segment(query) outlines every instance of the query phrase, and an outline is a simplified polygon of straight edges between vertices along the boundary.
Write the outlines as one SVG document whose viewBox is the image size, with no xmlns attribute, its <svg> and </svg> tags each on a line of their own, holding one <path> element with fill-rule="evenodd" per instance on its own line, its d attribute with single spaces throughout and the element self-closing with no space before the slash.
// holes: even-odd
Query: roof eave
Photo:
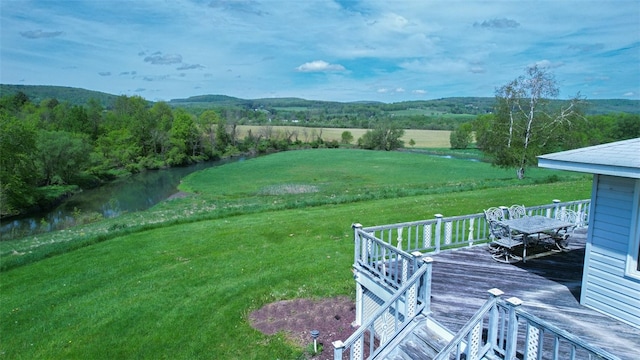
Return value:
<svg viewBox="0 0 640 360">
<path fill-rule="evenodd" d="M 615 166 L 599 164 L 586 163 L 569 161 L 555 160 L 542 157 L 538 157 L 538 166 L 544 168 L 563 170 L 587 173 L 605 175 L 615 176 L 640 179 L 640 171 L 638 168 L 630 167 Z"/>
</svg>

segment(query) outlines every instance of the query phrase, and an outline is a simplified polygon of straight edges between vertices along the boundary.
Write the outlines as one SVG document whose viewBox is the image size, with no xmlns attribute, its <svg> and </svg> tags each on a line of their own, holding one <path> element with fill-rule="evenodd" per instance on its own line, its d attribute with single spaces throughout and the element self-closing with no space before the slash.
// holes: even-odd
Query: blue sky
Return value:
<svg viewBox="0 0 640 360">
<path fill-rule="evenodd" d="M 609 98 L 640 99 L 640 0 L 594 1 L 538 1 L 320 0 L 168 0 L 164 1 L 80 0 L 57 1 L 1 0 L 0 5 L 0 83 L 11 84 L 72 86 L 114 94 L 139 95 L 150 100 L 167 100 L 205 94 L 221 94 L 243 98 L 296 97 L 321 100 L 346 101 L 370 100 L 392 102 L 459 96 L 494 96 L 495 89 L 523 74 L 526 67 L 536 64 L 546 67 L 554 74 L 560 89 L 559 98 L 568 98 L 579 92 L 588 99 Z"/>
</svg>

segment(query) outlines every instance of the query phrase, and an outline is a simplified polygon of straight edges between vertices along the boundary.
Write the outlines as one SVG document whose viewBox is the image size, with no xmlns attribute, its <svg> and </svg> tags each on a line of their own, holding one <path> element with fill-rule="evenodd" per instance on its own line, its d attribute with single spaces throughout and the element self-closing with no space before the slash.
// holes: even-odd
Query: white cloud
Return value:
<svg viewBox="0 0 640 360">
<path fill-rule="evenodd" d="M 534 64 L 530 64 L 529 66 L 535 65 L 542 68 L 546 68 L 551 69 L 560 67 L 564 65 L 564 63 L 562 62 L 554 62 L 545 59 L 545 60 L 536 61 Z"/>
<path fill-rule="evenodd" d="M 521 75 L 528 65 L 537 64 L 551 68 L 565 95 L 587 88 L 599 98 L 615 98 L 626 92 L 629 98 L 639 99 L 637 55 L 640 42 L 637 26 L 640 10 L 636 1 L 618 1 L 615 6 L 584 5 L 576 0 L 558 2 L 526 0 L 515 2 L 492 0 L 485 2 L 462 0 L 454 8 L 449 2 L 402 0 L 356 2 L 343 6 L 333 1 L 275 1 L 267 5 L 251 0 L 132 2 L 125 7 L 102 1 L 77 0 L 72 8 L 57 2 L 0 1 L 0 21 L 7 30 L 0 33 L 0 82 L 75 86 L 117 94 L 130 93 L 139 88 L 162 99 L 214 93 L 248 98 L 294 96 L 343 101 L 362 100 L 413 99 L 417 97 L 492 96 L 495 88 Z M 106 76 L 105 68 L 120 76 Z M 302 76 L 319 73 L 326 76 Z"/>
<path fill-rule="evenodd" d="M 405 31 L 407 26 L 409 22 L 406 18 L 400 15 L 391 12 L 386 14 L 375 20 L 371 24 L 375 24 L 379 31 L 396 31 L 401 32 Z"/>
<path fill-rule="evenodd" d="M 325 61 L 321 60 L 316 60 L 314 61 L 305 63 L 297 67 L 296 66 L 296 70 L 300 72 L 340 72 L 346 70 L 343 65 L 335 64 L 331 64 Z"/>
</svg>

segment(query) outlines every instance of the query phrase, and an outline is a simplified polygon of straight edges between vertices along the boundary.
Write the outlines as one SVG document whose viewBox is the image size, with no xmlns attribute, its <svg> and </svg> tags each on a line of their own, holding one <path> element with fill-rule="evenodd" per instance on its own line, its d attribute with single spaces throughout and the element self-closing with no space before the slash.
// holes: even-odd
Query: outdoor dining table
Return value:
<svg viewBox="0 0 640 360">
<path fill-rule="evenodd" d="M 523 262 L 526 262 L 526 254 L 529 238 L 538 235 L 538 239 L 541 235 L 555 232 L 558 230 L 574 226 L 574 224 L 560 220 L 539 215 L 532 216 L 526 216 L 519 218 L 504 220 L 501 221 L 502 224 L 508 225 L 510 229 L 523 234 L 524 241 L 523 252 Z"/>
</svg>

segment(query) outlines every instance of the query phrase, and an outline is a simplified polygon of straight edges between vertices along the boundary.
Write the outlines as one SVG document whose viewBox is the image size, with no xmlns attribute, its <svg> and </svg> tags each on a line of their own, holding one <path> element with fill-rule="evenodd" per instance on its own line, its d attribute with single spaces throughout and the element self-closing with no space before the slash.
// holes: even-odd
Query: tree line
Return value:
<svg viewBox="0 0 640 360">
<path fill-rule="evenodd" d="M 319 106 L 296 107 L 287 107 L 267 106 L 249 101 L 242 105 L 218 105 L 207 103 L 188 103 L 172 101 L 171 104 L 175 104 L 197 117 L 204 111 L 215 109 L 224 117 L 240 125 L 292 125 L 306 127 L 359 128 L 373 128 L 381 124 L 392 122 L 403 128 L 430 130 L 452 130 L 457 126 L 475 115 L 459 112 L 453 113 L 448 110 L 459 111 L 455 109 L 446 108 L 446 110 L 430 109 L 401 109 L 395 112 L 391 106 L 387 107 L 382 105 L 321 102 Z"/>
<path fill-rule="evenodd" d="M 273 126 L 264 126 L 256 133 L 250 132 L 241 139 L 237 129 L 238 121 L 223 109 L 201 111 L 197 116 L 181 108 L 173 108 L 166 102 L 151 103 L 138 96 L 119 96 L 110 109 L 105 109 L 98 100 L 91 99 L 84 105 L 75 105 L 49 98 L 34 104 L 22 91 L 13 95 L 0 97 L 0 216 L 14 215 L 34 206 L 46 206 L 47 196 L 59 196 L 59 188 L 69 189 L 94 186 L 122 175 L 150 169 L 184 165 L 196 162 L 244 154 L 256 154 L 286 150 L 292 147 L 337 147 L 341 145 L 338 141 L 325 141 L 320 133 L 303 142 L 296 131 L 274 131 Z M 379 124 L 356 142 L 359 147 L 367 149 L 390 149 L 403 146 L 399 139 L 404 133 L 400 128 Z M 354 137 L 344 133 L 342 144 L 350 144 Z"/>
</svg>

